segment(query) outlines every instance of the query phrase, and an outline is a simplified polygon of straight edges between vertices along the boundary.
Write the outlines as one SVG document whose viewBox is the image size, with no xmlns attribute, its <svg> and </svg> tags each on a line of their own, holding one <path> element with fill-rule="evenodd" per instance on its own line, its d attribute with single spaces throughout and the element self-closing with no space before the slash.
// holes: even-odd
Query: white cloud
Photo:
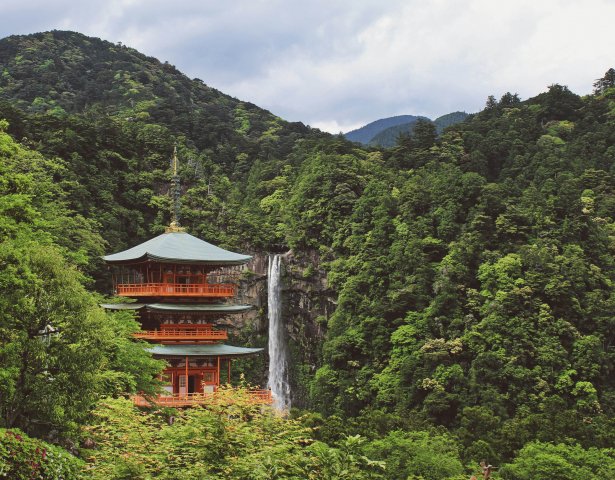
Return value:
<svg viewBox="0 0 615 480">
<path fill-rule="evenodd" d="M 541 0 L 430 0 L 301 1 L 266 0 L 202 1 L 123 0 L 82 2 L 59 0 L 55 2 L 26 0 L 0 7 L 0 15 L 7 20 L 0 29 L 4 35 L 60 28 L 71 29 L 128 45 L 176 65 L 181 70 L 229 94 L 250 101 L 292 121 L 301 121 L 333 132 L 344 131 L 385 116 L 400 114 L 419 114 L 433 117 L 455 110 L 477 111 L 490 93 L 499 96 L 508 91 L 517 92 L 524 98 L 537 94 L 553 83 L 565 84 L 578 93 L 590 92 L 592 81 L 613 65 L 611 21 L 615 16 L 615 3 L 608 0 Z"/>
</svg>

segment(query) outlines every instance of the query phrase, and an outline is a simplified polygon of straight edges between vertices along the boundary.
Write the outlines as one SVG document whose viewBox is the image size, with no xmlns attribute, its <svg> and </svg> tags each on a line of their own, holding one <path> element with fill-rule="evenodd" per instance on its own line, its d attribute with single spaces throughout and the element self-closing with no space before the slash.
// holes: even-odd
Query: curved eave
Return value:
<svg viewBox="0 0 615 480">
<path fill-rule="evenodd" d="M 173 264 L 208 265 L 215 266 L 238 266 L 249 262 L 254 257 L 250 256 L 244 256 L 240 259 L 234 260 L 211 260 L 170 258 L 153 255 L 148 252 L 144 256 L 127 259 L 114 260 L 112 255 L 102 257 L 105 262 L 112 265 L 128 265 L 144 263 L 148 261 L 153 261 L 158 263 Z"/>
<path fill-rule="evenodd" d="M 150 311 L 183 312 L 219 313 L 224 314 L 243 313 L 248 311 L 254 307 L 251 305 L 237 305 L 203 304 L 187 304 L 155 303 L 151 304 L 137 303 L 120 303 L 116 304 L 100 304 L 101 307 L 110 310 L 139 310 L 144 308 Z"/>
<path fill-rule="evenodd" d="M 242 313 L 248 311 L 254 307 L 251 305 L 218 305 L 196 304 L 147 304 L 146 307 L 149 310 L 161 311 L 190 312 L 224 313 Z"/>
<path fill-rule="evenodd" d="M 209 265 L 232 266 L 244 264 L 251 260 L 251 256 L 229 251 L 184 232 L 167 232 L 121 252 L 103 256 L 107 263 L 116 265 L 142 263 L 148 261 L 154 261 L 160 263 L 177 263 L 199 265 Z"/>
<path fill-rule="evenodd" d="M 161 358 L 205 357 L 237 357 L 257 354 L 263 351 L 263 348 L 251 348 L 239 347 L 223 344 L 180 345 L 165 345 L 157 344 L 146 347 L 146 350 L 150 352 L 154 357 Z"/>
<path fill-rule="evenodd" d="M 138 310 L 146 306 L 145 304 L 137 303 L 118 303 L 116 304 L 98 304 L 103 308 L 107 310 L 114 310 L 118 311 L 129 310 Z"/>
</svg>

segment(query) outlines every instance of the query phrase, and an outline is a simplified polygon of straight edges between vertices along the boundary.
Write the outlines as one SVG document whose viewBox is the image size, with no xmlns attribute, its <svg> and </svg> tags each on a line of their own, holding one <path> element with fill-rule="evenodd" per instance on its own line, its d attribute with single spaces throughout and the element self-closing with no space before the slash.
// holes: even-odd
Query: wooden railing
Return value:
<svg viewBox="0 0 615 480">
<path fill-rule="evenodd" d="M 174 296 L 213 297 L 231 297 L 235 295 L 236 289 L 236 285 L 232 284 L 186 284 L 164 283 L 142 283 L 138 284 L 116 284 L 116 291 L 118 296 Z"/>
<path fill-rule="evenodd" d="M 228 336 L 227 332 L 223 330 L 209 329 L 163 329 L 159 330 L 142 331 L 133 334 L 133 337 L 147 340 L 168 341 L 179 341 L 183 340 L 204 341 L 228 340 Z"/>
<path fill-rule="evenodd" d="M 134 406 L 147 407 L 154 405 L 169 407 L 186 407 L 198 405 L 214 404 L 235 403 L 235 400 L 232 394 L 228 394 L 229 390 L 215 391 L 211 393 L 197 393 L 161 395 L 150 399 L 140 395 L 133 396 Z M 271 390 L 263 390 L 255 389 L 247 391 L 247 403 L 254 404 L 273 404 L 273 399 Z"/>
<path fill-rule="evenodd" d="M 258 390 L 250 390 L 249 395 L 254 401 L 256 403 L 273 404 L 273 398 L 271 390 L 267 389 L 260 389 Z"/>
</svg>

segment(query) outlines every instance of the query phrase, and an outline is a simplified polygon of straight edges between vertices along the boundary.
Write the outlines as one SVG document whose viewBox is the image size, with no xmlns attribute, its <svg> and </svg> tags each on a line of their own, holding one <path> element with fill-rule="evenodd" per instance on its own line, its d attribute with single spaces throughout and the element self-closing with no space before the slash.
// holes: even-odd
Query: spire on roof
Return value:
<svg viewBox="0 0 615 480">
<path fill-rule="evenodd" d="M 179 220 L 180 220 L 181 195 L 180 178 L 178 172 L 178 166 L 177 149 L 174 145 L 173 157 L 171 161 L 172 171 L 173 173 L 171 181 L 172 209 L 172 220 L 169 226 L 165 230 L 166 233 L 175 232 L 181 232 L 185 231 L 185 228 L 180 226 Z"/>
</svg>

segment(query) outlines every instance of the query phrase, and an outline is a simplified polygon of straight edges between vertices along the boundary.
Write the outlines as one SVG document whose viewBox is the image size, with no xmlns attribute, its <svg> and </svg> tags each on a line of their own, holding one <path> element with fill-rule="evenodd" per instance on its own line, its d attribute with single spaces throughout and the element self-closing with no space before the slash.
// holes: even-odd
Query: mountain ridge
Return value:
<svg viewBox="0 0 615 480">
<path fill-rule="evenodd" d="M 0 39 L 0 99 L 12 100 L 13 105 L 29 113 L 49 112 L 56 115 L 85 112 L 92 109 L 101 109 L 108 115 L 161 124 L 175 132 L 182 132 L 195 138 L 200 148 L 211 148 L 212 138 L 221 135 L 238 143 L 249 139 L 257 141 L 270 129 L 284 129 L 309 134 L 316 131 L 299 122 L 288 122 L 250 102 L 237 99 L 209 86 L 199 79 L 191 79 L 167 62 L 163 62 L 123 45 L 69 31 L 55 30 L 27 35 L 14 35 Z"/>
<path fill-rule="evenodd" d="M 415 124 L 420 120 L 424 120 L 434 123 L 437 133 L 440 134 L 447 127 L 464 120 L 469 116 L 466 112 L 456 111 L 438 117 L 434 120 L 424 116 L 404 115 L 383 118 L 369 123 L 364 126 L 344 134 L 345 138 L 349 140 L 371 146 L 388 148 L 395 145 L 399 135 L 411 135 Z"/>
<path fill-rule="evenodd" d="M 230 227 L 217 212 L 224 208 L 230 194 L 229 181 L 244 182 L 254 168 L 273 159 L 286 157 L 299 141 L 334 137 L 298 122 L 288 122 L 251 103 L 239 100 L 208 86 L 200 80 L 192 80 L 168 63 L 164 63 L 128 47 L 74 32 L 56 30 L 28 35 L 16 35 L 0 39 L 0 117 L 9 121 L 8 132 L 15 138 L 26 139 L 45 155 L 66 161 L 72 174 L 73 184 L 68 195 L 71 208 L 85 216 L 98 216 L 112 249 L 120 249 L 160 231 L 165 222 L 166 210 L 163 197 L 168 187 L 165 176 L 170 152 L 176 144 L 181 158 L 186 159 L 181 168 L 193 170 L 184 184 L 185 193 L 207 179 L 208 198 L 219 202 L 208 211 L 196 206 L 192 214 L 203 217 L 212 214 L 208 221 L 200 220 L 196 233 L 223 246 L 238 248 L 242 237 L 237 231 L 227 244 L 223 235 Z"/>
<path fill-rule="evenodd" d="M 357 129 L 355 129 L 344 134 L 345 138 L 351 141 L 367 144 L 376 134 L 390 127 L 414 121 L 421 117 L 413 115 L 399 115 L 397 116 L 387 117 L 373 121 Z"/>
</svg>

